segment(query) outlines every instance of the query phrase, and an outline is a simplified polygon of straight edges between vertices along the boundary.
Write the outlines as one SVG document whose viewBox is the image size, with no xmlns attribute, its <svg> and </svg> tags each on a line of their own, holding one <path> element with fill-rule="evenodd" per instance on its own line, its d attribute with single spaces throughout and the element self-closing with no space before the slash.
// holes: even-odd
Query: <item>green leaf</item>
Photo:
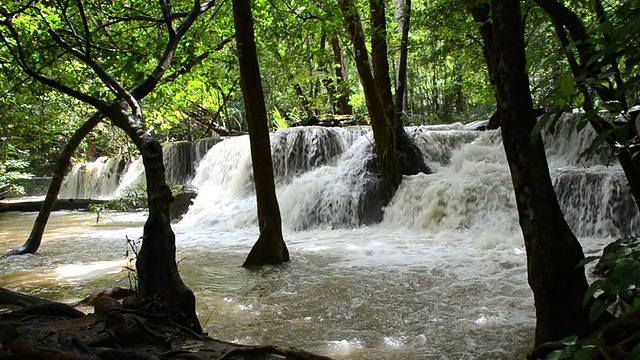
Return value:
<svg viewBox="0 0 640 360">
<path fill-rule="evenodd" d="M 595 299 L 589 312 L 589 316 L 588 317 L 590 322 L 592 323 L 600 318 L 601 315 L 607 310 L 609 303 L 610 302 L 606 301 L 604 296 L 599 296 L 599 297 Z"/>
<path fill-rule="evenodd" d="M 555 350 L 545 357 L 545 360 L 559 360 L 562 355 L 563 355 L 562 350 Z"/>
<path fill-rule="evenodd" d="M 609 136 L 613 133 L 614 129 L 609 129 L 604 131 L 603 131 L 593 140 L 591 144 L 582 154 L 582 156 L 589 156 L 595 153 L 599 153 L 601 150 L 603 145 L 606 141 Z"/>
<path fill-rule="evenodd" d="M 605 343 L 604 340 L 597 338 L 588 338 L 582 342 L 582 348 L 591 348 L 599 346 L 601 346 Z"/>
<path fill-rule="evenodd" d="M 579 338 L 575 335 L 571 335 L 573 336 L 569 336 L 559 341 L 564 345 L 568 346 L 572 345 L 575 345 L 578 339 Z"/>
<path fill-rule="evenodd" d="M 598 256 L 588 256 L 590 257 L 586 257 L 582 260 L 576 265 L 576 268 L 582 268 L 587 264 L 600 259 L 600 257 Z"/>
<path fill-rule="evenodd" d="M 586 349 L 580 349 L 573 353 L 574 358 L 577 360 L 591 360 L 591 357 Z"/>
<path fill-rule="evenodd" d="M 627 360 L 640 360 L 640 344 L 639 344 L 635 346 L 628 355 L 627 358 Z"/>
<path fill-rule="evenodd" d="M 570 99 L 572 96 L 574 92 L 575 88 L 575 82 L 573 77 L 570 73 L 566 73 L 561 76 L 559 80 L 560 84 L 560 88 L 562 93 L 565 98 Z"/>
</svg>

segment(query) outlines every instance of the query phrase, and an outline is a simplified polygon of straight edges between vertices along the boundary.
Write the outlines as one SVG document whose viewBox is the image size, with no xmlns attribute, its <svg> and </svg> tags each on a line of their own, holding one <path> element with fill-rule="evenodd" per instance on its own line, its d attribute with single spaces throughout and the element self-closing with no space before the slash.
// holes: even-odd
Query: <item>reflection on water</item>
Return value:
<svg viewBox="0 0 640 360">
<path fill-rule="evenodd" d="M 285 235 L 292 257 L 291 263 L 281 267 L 250 271 L 239 267 L 256 237 L 256 232 L 243 230 L 226 231 L 196 230 L 177 225 L 176 230 L 181 273 L 187 284 L 196 292 L 199 316 L 209 334 L 218 338 L 246 343 L 272 343 L 303 348 L 343 359 L 511 359 L 522 355 L 531 344 L 534 321 L 532 300 L 524 271 L 524 254 L 518 237 L 494 239 L 499 235 L 452 231 L 429 235 L 408 231 L 368 227 L 352 229 L 291 232 Z M 121 270 L 125 264 L 126 238 L 140 237 L 143 214 L 119 214 L 96 224 L 93 215 L 76 212 L 55 212 L 52 217 L 41 251 L 36 255 L 0 261 L 0 286 L 63 301 L 75 301 L 106 287 L 128 286 L 126 273 Z M 0 213 L 1 234 L 0 241 L 3 251 L 21 245 L 36 214 Z"/>
</svg>

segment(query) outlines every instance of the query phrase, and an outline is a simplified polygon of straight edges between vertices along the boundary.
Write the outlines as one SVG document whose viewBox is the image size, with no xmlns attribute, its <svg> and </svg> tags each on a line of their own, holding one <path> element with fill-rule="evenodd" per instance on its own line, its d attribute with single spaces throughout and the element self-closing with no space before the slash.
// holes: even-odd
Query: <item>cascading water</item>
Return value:
<svg viewBox="0 0 640 360">
<path fill-rule="evenodd" d="M 407 128 L 407 133 L 416 140 L 434 174 L 406 176 L 378 225 L 365 225 L 374 202 L 378 178 L 371 170 L 375 163 L 369 129 L 289 129 L 272 135 L 272 150 L 285 237 L 292 259 L 288 265 L 248 272 L 239 266 L 258 236 L 248 137 L 226 139 L 212 147 L 200 162 L 191 182 L 200 192 L 186 216 L 175 228 L 181 275 L 197 295 L 199 315 L 211 336 L 247 343 L 269 343 L 301 347 L 340 359 L 520 359 L 533 344 L 534 306 L 526 275 L 525 255 L 508 167 L 498 131 L 477 131 L 460 124 Z M 613 237 L 636 233 L 640 223 L 620 168 L 607 152 L 589 159 L 580 156 L 595 135 L 587 128 L 577 135 L 572 124 L 576 115 L 566 115 L 555 134 L 544 138 L 554 185 L 566 218 L 589 255 L 598 253 Z M 138 238 L 142 232 L 140 223 L 122 226 L 126 229 L 113 229 L 113 223 L 95 225 L 92 218 L 89 224 L 102 227 L 72 232 L 81 241 L 71 242 L 61 231 L 72 231 L 73 226 L 60 227 L 55 238 L 44 243 L 39 255 L 17 263 L 0 262 L 3 283 L 15 284 L 22 271 L 40 271 L 46 279 L 57 279 L 58 299 L 78 298 L 78 288 L 105 286 L 105 280 L 87 280 L 99 267 L 103 274 L 116 268 L 123 258 L 112 251 L 117 244 L 124 250 L 124 238 Z M 43 291 L 43 284 L 32 281 L 10 287 L 33 292 Z M 131 174 L 142 175 L 141 167 L 122 176 L 122 183 Z"/>
<path fill-rule="evenodd" d="M 121 197 L 125 194 L 128 188 L 132 188 L 139 184 L 145 184 L 144 167 L 141 158 L 135 158 L 128 161 L 123 159 L 100 157 L 94 162 L 76 165 L 65 178 L 61 188 L 59 198 L 66 199 L 109 199 Z M 206 138 L 191 142 L 175 142 L 165 144 L 163 148 L 163 158 L 165 166 L 165 179 L 169 185 L 181 185 L 190 182 L 194 176 L 195 167 L 211 147 L 221 140 L 220 138 Z"/>
<path fill-rule="evenodd" d="M 70 198 L 99 199 L 108 198 L 117 188 L 120 183 L 120 177 L 126 165 L 126 161 L 116 158 L 99 157 L 95 162 L 76 165 L 65 179 L 60 190 L 59 198 Z"/>
<path fill-rule="evenodd" d="M 433 231 L 448 229 L 499 228 L 517 232 L 518 228 L 513 191 L 499 133 L 494 131 L 474 131 L 460 124 L 408 128 L 407 132 L 419 146 L 434 174 L 406 177 L 392 202 L 385 211 L 384 224 Z M 371 198 L 375 196 L 378 179 L 370 169 L 373 162 L 372 137 L 368 130 L 305 128 L 277 132 L 271 139 L 278 195 L 284 224 L 293 229 L 352 227 L 368 223 L 366 212 L 378 206 Z M 578 236 L 616 237 L 634 233 L 640 226 L 639 216 L 626 186 L 626 180 L 608 150 L 589 158 L 581 156 L 595 135 L 588 127 L 577 134 L 575 127 L 579 115 L 567 114 L 559 121 L 554 135 L 544 135 L 552 176 L 561 206 L 569 223 Z M 185 225 L 205 224 L 228 225 L 232 228 L 253 225 L 256 220 L 248 139 L 244 137 L 226 141 L 212 149 L 199 165 L 193 183 L 201 193 L 183 221 Z"/>
</svg>

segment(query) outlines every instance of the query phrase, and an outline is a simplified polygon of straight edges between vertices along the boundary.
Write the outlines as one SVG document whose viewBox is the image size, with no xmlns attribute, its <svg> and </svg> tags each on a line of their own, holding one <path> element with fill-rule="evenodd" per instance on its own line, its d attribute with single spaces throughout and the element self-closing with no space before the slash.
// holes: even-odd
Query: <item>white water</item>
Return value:
<svg viewBox="0 0 640 360">
<path fill-rule="evenodd" d="M 375 183 L 375 177 L 365 169 L 371 155 L 370 140 L 361 130 L 293 129 L 272 136 L 279 198 L 291 260 L 286 266 L 250 272 L 239 267 L 258 235 L 247 138 L 228 139 L 213 147 L 200 163 L 192 184 L 201 192 L 185 218 L 175 226 L 181 275 L 197 295 L 199 316 L 212 336 L 235 341 L 296 346 L 343 359 L 520 359 L 532 344 L 534 321 L 533 299 L 526 281 L 525 258 L 508 169 L 498 133 L 476 132 L 459 125 L 407 129 L 423 150 L 434 174 L 406 177 L 378 226 L 360 226 L 363 191 Z M 136 223 L 94 224 L 90 217 L 81 226 L 61 226 L 68 232 L 44 241 L 42 253 L 23 262 L 1 262 L 2 285 L 42 293 L 52 292 L 58 300 L 84 296 L 97 287 L 120 281 L 124 276 L 103 275 L 123 265 L 124 237 L 140 237 L 142 216 Z M 588 146 L 587 133 L 576 136 L 561 129 L 560 143 L 546 137 L 552 175 L 570 225 L 579 236 L 587 254 L 597 253 L 612 237 L 637 231 L 639 220 L 617 166 L 605 168 L 606 158 L 586 161 L 575 155 Z M 16 221 L 0 217 L 2 224 Z M 34 282 L 24 280 L 40 273 Z"/>
</svg>

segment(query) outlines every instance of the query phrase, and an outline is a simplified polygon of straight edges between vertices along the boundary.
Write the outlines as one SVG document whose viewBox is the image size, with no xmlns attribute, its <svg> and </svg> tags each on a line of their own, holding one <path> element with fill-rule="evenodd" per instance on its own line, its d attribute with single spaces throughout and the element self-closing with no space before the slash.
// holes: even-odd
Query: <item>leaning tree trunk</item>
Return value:
<svg viewBox="0 0 640 360">
<path fill-rule="evenodd" d="M 588 331 L 588 316 L 582 303 L 587 287 L 584 269 L 577 265 L 584 257 L 581 246 L 565 221 L 552 186 L 542 140 L 539 134 L 532 140 L 531 136 L 535 123 L 528 79 L 525 69 L 524 37 L 521 28 L 520 2 L 513 0 L 492 0 L 492 9 L 494 29 L 496 76 L 500 100 L 499 113 L 504 146 L 511 173 L 521 227 L 524 237 L 527 254 L 527 265 L 529 284 L 534 294 L 536 313 L 536 344 L 561 339 L 572 334 L 583 335 Z"/>
<path fill-rule="evenodd" d="M 371 28 L 372 28 L 371 43 L 371 55 L 374 79 L 385 111 L 386 116 L 389 122 L 394 122 L 395 128 L 398 133 L 398 125 L 394 120 L 396 115 L 394 107 L 394 103 L 388 58 L 387 34 L 386 25 L 386 14 L 384 0 L 370 0 Z M 403 132 L 402 124 L 399 127 Z"/>
<path fill-rule="evenodd" d="M 32 228 L 30 235 L 23 245 L 11 251 L 4 256 L 20 255 L 29 253 L 32 254 L 36 253 L 39 248 L 47 222 L 56 202 L 65 174 L 69 167 L 71 158 L 82 141 L 93 129 L 101 120 L 102 114 L 98 112 L 93 115 L 79 128 L 74 133 L 64 147 L 58 158 L 51 182 L 49 186 L 47 194 Z"/>
<path fill-rule="evenodd" d="M 148 208 L 148 217 L 144 227 L 142 245 L 137 255 L 136 266 L 138 277 L 138 295 L 143 305 L 150 309 L 160 311 L 168 310 L 172 317 L 199 334 L 203 333 L 195 312 L 195 297 L 193 293 L 184 283 L 181 278 L 177 267 L 176 258 L 175 234 L 172 230 L 170 221 L 169 206 L 173 199 L 172 192 L 165 180 L 165 170 L 163 160 L 162 148 L 158 141 L 152 137 L 126 109 L 122 106 L 111 107 L 108 117 L 112 120 L 114 124 L 124 130 L 135 144 L 141 155 L 143 161 L 147 186 Z M 158 308 L 154 309 L 156 305 L 162 306 L 169 303 L 169 309 Z"/>
<path fill-rule="evenodd" d="M 402 103 L 397 109 L 394 103 L 388 57 L 386 22 L 386 14 L 384 0 L 370 0 L 371 24 L 373 31 L 371 43 L 371 53 L 375 83 L 383 105 L 388 124 L 393 127 L 393 133 L 395 138 L 397 157 L 403 175 L 414 175 L 418 173 L 430 173 L 430 170 L 424 161 L 421 151 L 413 142 L 405 132 L 402 114 Z M 404 46 L 408 40 L 409 22 L 409 12 L 404 15 L 404 22 L 403 37 L 406 31 L 406 36 Z M 404 77 L 406 81 L 406 63 L 407 47 L 403 49 L 405 55 L 404 64 Z M 404 91 L 402 83 L 397 90 L 396 96 L 401 96 Z"/>
<path fill-rule="evenodd" d="M 260 235 L 244 263 L 243 267 L 249 267 L 278 264 L 289 261 L 289 253 L 282 236 L 281 217 L 276 195 L 266 110 L 257 57 L 253 28 L 253 22 L 249 0 L 233 0 L 234 22 L 236 33 L 241 81 L 241 87 L 246 110 L 248 127 L 250 138 L 252 162 L 257 201 L 257 207 Z"/>
<path fill-rule="evenodd" d="M 375 146 L 383 184 L 382 193 L 382 204 L 388 204 L 399 185 L 401 180 L 401 174 L 396 151 L 395 129 L 387 120 L 386 109 L 378 91 L 377 85 L 369 65 L 368 53 L 366 48 L 364 36 L 359 14 L 352 0 L 339 0 L 339 5 L 345 21 L 345 25 L 350 35 L 354 51 L 355 61 L 363 88 L 375 142 Z"/>
</svg>

